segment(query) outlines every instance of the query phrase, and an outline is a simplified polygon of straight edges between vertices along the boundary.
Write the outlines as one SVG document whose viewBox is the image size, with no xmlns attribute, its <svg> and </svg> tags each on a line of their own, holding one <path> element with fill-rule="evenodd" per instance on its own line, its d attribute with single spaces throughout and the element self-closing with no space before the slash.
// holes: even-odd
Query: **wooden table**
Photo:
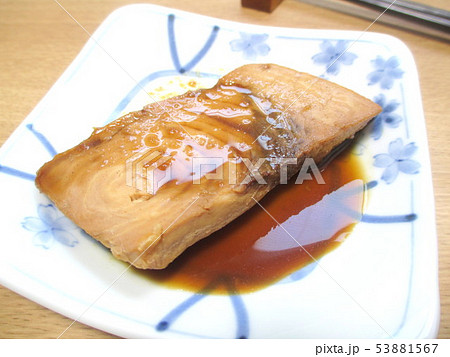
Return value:
<svg viewBox="0 0 450 357">
<path fill-rule="evenodd" d="M 0 146 L 45 94 L 74 58 L 88 39 L 87 34 L 52 0 L 0 0 Z M 390 34 L 404 41 L 412 51 L 419 70 L 432 164 L 436 206 L 440 266 L 439 271 L 442 315 L 439 337 L 450 338 L 450 206 L 448 184 L 450 168 L 450 147 L 447 142 L 450 138 L 449 112 L 450 92 L 450 47 L 447 43 L 376 23 L 371 27 L 371 31 Z M 159 1 L 151 0 L 147 2 L 219 18 L 247 23 L 300 28 L 363 30 L 369 25 L 369 21 L 304 4 L 294 0 L 286 0 L 271 14 L 241 8 L 239 0 L 175 0 Z M 72 322 L 68 319 L 20 296 L 0 285 L 0 338 L 55 338 Z M 138 2 L 131 0 L 60 0 L 61 4 L 90 32 L 94 31 L 110 12 L 122 5 Z M 64 338 L 109 338 L 113 336 L 76 322 L 65 335 Z M 450 10 L 450 2 L 446 0 L 428 0 L 429 4 Z"/>
</svg>

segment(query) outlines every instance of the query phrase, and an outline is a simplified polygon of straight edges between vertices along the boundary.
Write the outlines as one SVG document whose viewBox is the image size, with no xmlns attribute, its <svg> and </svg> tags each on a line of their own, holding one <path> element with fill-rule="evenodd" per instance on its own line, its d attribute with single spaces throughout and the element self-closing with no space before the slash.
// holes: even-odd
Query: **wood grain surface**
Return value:
<svg viewBox="0 0 450 357">
<path fill-rule="evenodd" d="M 88 39 L 88 35 L 52 0 L 0 0 L 0 146 L 30 112 L 72 61 Z M 439 248 L 439 270 L 441 305 L 441 321 L 439 338 L 450 338 L 450 205 L 448 183 L 450 168 L 449 158 L 450 122 L 449 112 L 450 92 L 450 47 L 448 43 L 376 23 L 369 30 L 392 35 L 404 41 L 413 53 L 419 72 L 431 157 L 435 197 Z M 241 7 L 240 0 L 145 1 L 147 2 L 228 20 L 255 24 L 297 28 L 363 30 L 370 25 L 369 21 L 308 5 L 295 0 L 286 0 L 271 14 Z M 0 338 L 56 338 L 72 321 L 26 299 L 0 285 Z M 61 4 L 92 34 L 109 13 L 121 6 L 140 1 L 112 0 L 60 0 Z M 76 322 L 62 338 L 112 338 L 116 337 Z M 428 0 L 428 4 L 441 7 L 450 10 L 450 0 Z"/>
</svg>

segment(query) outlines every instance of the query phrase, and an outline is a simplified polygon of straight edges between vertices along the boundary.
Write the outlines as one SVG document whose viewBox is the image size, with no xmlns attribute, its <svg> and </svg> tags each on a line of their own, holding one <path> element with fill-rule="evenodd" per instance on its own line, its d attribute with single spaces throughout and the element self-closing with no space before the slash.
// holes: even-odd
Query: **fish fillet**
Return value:
<svg viewBox="0 0 450 357">
<path fill-rule="evenodd" d="M 243 66 L 222 77 L 213 88 L 190 91 L 182 95 L 148 105 L 139 111 L 130 113 L 101 128 L 96 128 L 90 137 L 73 148 L 57 155 L 37 172 L 36 184 L 40 191 L 48 196 L 64 214 L 93 237 L 111 249 L 114 256 L 142 269 L 163 269 L 188 247 L 219 229 L 249 209 L 278 183 L 284 169 L 288 177 L 296 173 L 306 158 L 313 158 L 317 164 L 336 146 L 346 139 L 351 138 L 382 110 L 378 105 L 346 88 L 317 77 L 273 64 L 253 64 Z M 283 166 L 282 158 L 290 158 L 289 165 Z"/>
</svg>

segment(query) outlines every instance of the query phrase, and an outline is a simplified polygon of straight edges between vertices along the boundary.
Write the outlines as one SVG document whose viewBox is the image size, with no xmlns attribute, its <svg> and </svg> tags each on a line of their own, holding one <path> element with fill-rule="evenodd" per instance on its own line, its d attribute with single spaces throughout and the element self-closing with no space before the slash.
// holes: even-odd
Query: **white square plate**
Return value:
<svg viewBox="0 0 450 357">
<path fill-rule="evenodd" d="M 385 35 L 370 33 L 261 27 L 229 22 L 150 5 L 132 5 L 117 10 L 105 20 L 74 61 L 39 104 L 2 147 L 0 153 L 0 217 L 2 224 L 0 259 L 0 283 L 42 305 L 81 322 L 123 337 L 294 338 L 419 338 L 437 336 L 439 308 L 437 272 L 437 250 L 432 185 L 425 127 L 416 68 L 409 50 L 399 40 Z M 151 283 L 112 257 L 108 250 L 66 222 L 46 197 L 38 193 L 33 181 L 36 170 L 56 153 L 66 150 L 90 135 L 92 127 L 101 126 L 127 112 L 140 108 L 150 100 L 142 89 L 157 95 L 159 87 L 164 87 L 163 95 L 185 91 L 190 80 L 194 79 L 203 86 L 213 85 L 220 76 L 243 64 L 252 62 L 278 64 L 327 78 L 378 102 L 384 109 L 359 140 L 354 155 L 360 155 L 370 180 L 371 194 L 362 219 L 345 243 L 321 259 L 322 269 L 304 270 L 258 292 L 239 295 L 203 295 L 181 290 L 170 289 Z"/>
</svg>

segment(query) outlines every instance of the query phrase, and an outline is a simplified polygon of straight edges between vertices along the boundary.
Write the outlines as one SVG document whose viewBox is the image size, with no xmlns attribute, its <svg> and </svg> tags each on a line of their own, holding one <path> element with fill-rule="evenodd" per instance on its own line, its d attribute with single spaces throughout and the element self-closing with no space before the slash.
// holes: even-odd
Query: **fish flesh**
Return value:
<svg viewBox="0 0 450 357">
<path fill-rule="evenodd" d="M 274 64 L 249 64 L 238 68 L 221 78 L 213 88 L 196 90 L 148 105 L 141 110 L 127 114 L 103 127 L 95 129 L 90 137 L 71 149 L 59 154 L 39 169 L 35 182 L 40 191 L 48 196 L 63 213 L 91 236 L 109 248 L 115 257 L 143 269 L 163 269 L 190 246 L 226 225 L 249 209 L 284 178 L 288 178 L 298 172 L 306 158 L 318 163 L 338 145 L 353 136 L 382 110 L 379 106 L 363 96 L 329 81 Z"/>
</svg>

